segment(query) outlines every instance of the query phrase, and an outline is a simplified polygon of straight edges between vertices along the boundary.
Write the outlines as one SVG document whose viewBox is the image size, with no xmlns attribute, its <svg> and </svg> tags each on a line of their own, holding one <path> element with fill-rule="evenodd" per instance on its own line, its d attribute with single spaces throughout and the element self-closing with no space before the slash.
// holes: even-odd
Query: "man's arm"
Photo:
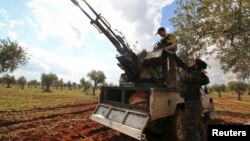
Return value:
<svg viewBox="0 0 250 141">
<path fill-rule="evenodd" d="M 210 82 L 208 77 L 207 76 L 207 75 L 202 72 L 203 78 L 202 83 L 201 81 L 201 85 L 206 85 Z"/>
<path fill-rule="evenodd" d="M 177 67 L 179 67 L 185 70 L 188 68 L 186 64 L 174 53 L 168 52 L 169 53 L 169 57 L 172 57 L 176 63 L 177 65 Z"/>
</svg>

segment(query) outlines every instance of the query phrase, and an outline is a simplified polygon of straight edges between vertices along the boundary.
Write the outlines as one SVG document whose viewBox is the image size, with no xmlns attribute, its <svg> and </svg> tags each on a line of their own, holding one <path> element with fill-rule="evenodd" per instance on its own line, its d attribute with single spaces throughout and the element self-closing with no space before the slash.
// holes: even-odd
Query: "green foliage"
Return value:
<svg viewBox="0 0 250 141">
<path fill-rule="evenodd" d="M 0 84 L 2 84 L 3 86 L 4 82 L 3 77 L 0 77 Z"/>
<path fill-rule="evenodd" d="M 249 13 L 250 9 L 250 0 L 237 0 L 239 1 L 231 0 L 208 0 L 210 1 L 202 0 L 177 0 L 179 7 L 175 12 L 175 16 L 170 20 L 175 28 L 175 33 L 178 38 L 178 41 L 180 54 L 185 61 L 189 57 L 199 57 L 204 54 L 216 54 L 217 59 L 221 62 L 222 68 L 225 73 L 231 72 L 235 73 L 238 78 L 244 80 L 250 77 L 250 72 L 250 37 L 250 17 Z"/>
<path fill-rule="evenodd" d="M 53 85 L 57 90 L 60 85 L 60 80 L 56 79 L 58 80 L 54 80 L 53 83 Z"/>
<path fill-rule="evenodd" d="M 27 54 L 24 49 L 20 46 L 19 46 L 17 42 L 10 41 L 10 39 L 8 38 L 6 39 L 0 39 L 0 73 L 9 71 L 12 72 L 19 67 L 20 67 L 26 64 L 28 60 Z"/>
<path fill-rule="evenodd" d="M 83 92 L 85 92 L 90 89 L 92 85 L 90 81 L 86 81 L 84 77 L 80 79 L 80 83 L 83 88 Z"/>
<path fill-rule="evenodd" d="M 244 94 L 242 93 L 246 92 L 248 86 L 245 82 L 239 81 L 235 83 L 235 85 L 234 89 L 237 93 Z"/>
<path fill-rule="evenodd" d="M 57 80 L 58 79 L 57 75 L 52 73 L 48 74 L 44 74 L 44 72 L 41 77 L 41 82 L 43 86 L 45 86 L 44 92 L 45 91 L 46 92 L 50 92 L 50 86 L 52 85 L 53 81 Z"/>
<path fill-rule="evenodd" d="M 228 81 L 227 87 L 228 85 L 228 89 L 232 92 L 235 92 L 235 84 L 238 82 L 236 81 L 230 81 L 229 83 Z"/>
<path fill-rule="evenodd" d="M 248 87 L 248 84 L 242 81 L 230 81 L 228 84 L 228 88 L 233 91 L 235 91 L 238 95 L 238 100 L 242 100 L 241 99 L 240 95 L 246 92 Z"/>
<path fill-rule="evenodd" d="M 6 88 L 10 88 L 11 86 L 11 84 L 15 84 L 16 81 L 14 76 L 11 76 L 7 74 L 2 77 L 2 81 L 7 85 Z"/>
<path fill-rule="evenodd" d="M 27 82 L 26 78 L 23 76 L 22 76 L 18 78 L 17 83 L 21 89 L 24 89 L 24 87 Z"/>
<path fill-rule="evenodd" d="M 36 88 L 39 84 L 40 83 L 36 80 L 30 80 L 28 83 L 28 87 L 35 87 Z"/>
<path fill-rule="evenodd" d="M 86 75 L 94 82 L 93 91 L 93 95 L 95 95 L 95 90 L 98 84 L 101 84 L 105 82 L 106 77 L 104 73 L 105 72 L 93 70 Z"/>
<path fill-rule="evenodd" d="M 211 86 L 211 89 L 219 93 L 220 98 L 221 96 L 221 92 L 225 92 L 226 88 L 226 85 L 224 84 L 214 84 L 215 85 Z"/>
<path fill-rule="evenodd" d="M 72 86 L 75 90 L 77 87 L 77 86 L 76 82 L 74 82 L 73 81 Z"/>
<path fill-rule="evenodd" d="M 67 86 L 69 90 L 72 90 L 72 86 L 71 81 L 68 81 Z"/>
</svg>

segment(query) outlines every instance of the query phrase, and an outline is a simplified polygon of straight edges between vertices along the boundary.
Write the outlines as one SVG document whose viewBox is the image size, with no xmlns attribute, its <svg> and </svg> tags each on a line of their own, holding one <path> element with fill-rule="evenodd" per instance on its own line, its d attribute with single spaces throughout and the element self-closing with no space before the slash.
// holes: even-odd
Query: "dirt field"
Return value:
<svg viewBox="0 0 250 141">
<path fill-rule="evenodd" d="M 0 140 L 38 140 L 42 141 L 57 140 L 82 140 L 86 141 L 91 140 L 112 140 L 117 141 L 119 138 L 124 139 L 123 135 L 88 119 L 89 116 L 94 109 L 97 103 L 81 103 L 76 105 L 66 105 L 62 107 L 49 108 L 28 110 L 11 112 L 1 112 L 0 129 L 0 133 L 1 135 Z"/>
<path fill-rule="evenodd" d="M 56 141 L 63 140 L 67 141 L 71 140 L 92 141 L 134 141 L 134 139 L 90 120 L 88 118 L 94 109 L 97 103 L 96 100 L 86 100 L 86 97 L 81 97 L 80 100 L 78 95 L 72 95 L 71 101 L 64 104 L 59 103 L 52 106 L 49 105 L 40 107 L 36 105 L 35 108 L 31 108 L 22 110 L 18 109 L 18 110 L 1 107 L 1 109 L 6 109 L 0 111 L 0 140 L 17 140 Z M 215 120 L 207 124 L 211 124 L 216 123 L 221 124 L 242 124 L 250 121 L 250 112 L 248 108 L 250 107 L 250 96 L 246 95 L 242 97 L 242 101 L 238 101 L 236 95 L 226 94 L 228 95 L 222 95 L 222 97 L 218 97 L 214 94 L 214 101 L 217 115 Z M 53 96 L 49 95 L 41 99 L 44 102 Z M 3 99 L 4 94 L 0 93 L 2 96 L 0 99 L 4 100 Z M 55 96 L 59 99 L 58 95 Z M 0 104 L 2 105 L 3 101 Z M 18 95 L 11 95 L 14 96 Z"/>
</svg>

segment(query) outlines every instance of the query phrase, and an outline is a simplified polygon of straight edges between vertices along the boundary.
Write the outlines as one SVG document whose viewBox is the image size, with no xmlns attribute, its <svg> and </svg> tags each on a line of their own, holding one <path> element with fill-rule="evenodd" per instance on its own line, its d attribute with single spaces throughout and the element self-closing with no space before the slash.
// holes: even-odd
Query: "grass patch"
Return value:
<svg viewBox="0 0 250 141">
<path fill-rule="evenodd" d="M 62 90 L 52 89 L 52 92 L 47 93 L 43 92 L 41 88 L 30 88 L 20 89 L 15 87 L 11 88 L 5 88 L 0 86 L 0 111 L 12 111 L 25 110 L 37 108 L 42 108 L 55 107 L 63 105 L 68 105 L 87 102 L 92 102 L 97 101 L 99 95 L 95 96 L 91 95 L 87 95 L 80 90 Z"/>
</svg>

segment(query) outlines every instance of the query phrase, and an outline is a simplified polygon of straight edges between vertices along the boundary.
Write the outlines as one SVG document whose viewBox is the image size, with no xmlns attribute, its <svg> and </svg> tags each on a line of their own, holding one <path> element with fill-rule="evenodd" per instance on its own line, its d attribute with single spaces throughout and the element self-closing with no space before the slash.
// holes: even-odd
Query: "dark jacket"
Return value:
<svg viewBox="0 0 250 141">
<path fill-rule="evenodd" d="M 176 62 L 177 66 L 183 68 L 184 70 L 185 71 L 180 74 L 180 82 L 179 84 L 180 94 L 183 98 L 188 99 L 198 99 L 201 97 L 201 93 L 200 90 L 202 85 L 205 85 L 209 83 L 209 79 L 201 70 L 188 67 L 187 65 L 174 54 L 173 57 Z"/>
<path fill-rule="evenodd" d="M 201 97 L 201 93 L 200 90 L 202 85 L 205 85 L 209 83 L 209 80 L 207 76 L 200 70 L 187 70 L 180 74 L 180 84 L 179 82 L 180 90 L 180 94 L 183 98 L 192 99 L 199 99 Z"/>
</svg>

